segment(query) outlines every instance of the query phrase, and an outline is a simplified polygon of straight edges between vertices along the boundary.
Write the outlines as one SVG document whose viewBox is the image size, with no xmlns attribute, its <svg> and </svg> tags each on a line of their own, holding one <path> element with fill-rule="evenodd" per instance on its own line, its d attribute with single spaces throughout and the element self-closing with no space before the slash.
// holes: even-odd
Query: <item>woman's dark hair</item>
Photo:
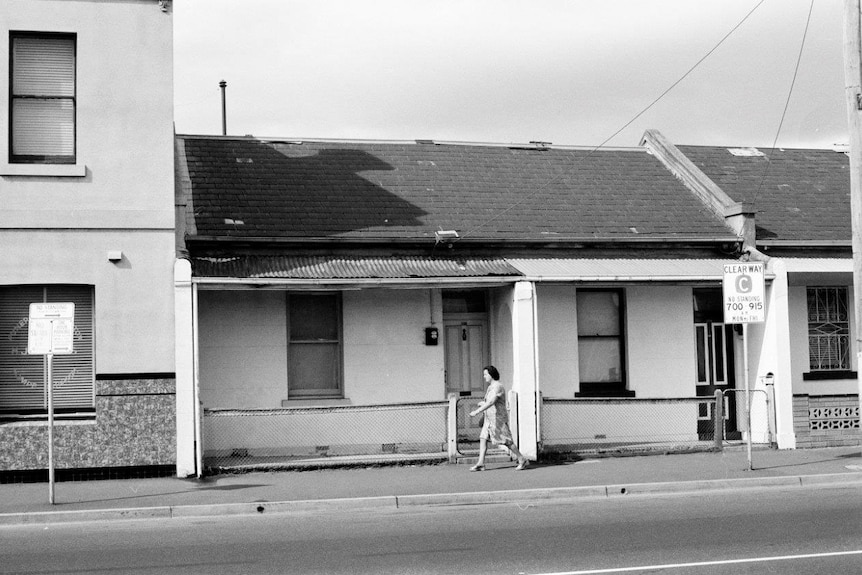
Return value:
<svg viewBox="0 0 862 575">
<path fill-rule="evenodd" d="M 484 367 L 484 370 L 487 370 L 488 374 L 492 377 L 493 380 L 499 380 L 500 376 L 498 371 L 493 365 L 489 365 L 489 366 Z"/>
</svg>

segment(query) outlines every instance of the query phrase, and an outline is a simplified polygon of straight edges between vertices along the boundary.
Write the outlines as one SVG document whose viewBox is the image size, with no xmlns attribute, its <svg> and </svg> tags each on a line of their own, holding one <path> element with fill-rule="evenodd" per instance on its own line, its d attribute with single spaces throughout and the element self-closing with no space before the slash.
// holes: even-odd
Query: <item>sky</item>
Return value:
<svg viewBox="0 0 862 575">
<path fill-rule="evenodd" d="M 227 134 L 268 138 L 417 140 L 501 143 L 551 142 L 556 145 L 626 147 L 638 145 L 645 129 L 657 129 L 676 145 L 828 148 L 848 142 L 843 66 L 843 0 L 174 0 L 175 121 L 177 134 L 221 134 L 222 126 L 220 80 L 226 81 Z"/>
</svg>

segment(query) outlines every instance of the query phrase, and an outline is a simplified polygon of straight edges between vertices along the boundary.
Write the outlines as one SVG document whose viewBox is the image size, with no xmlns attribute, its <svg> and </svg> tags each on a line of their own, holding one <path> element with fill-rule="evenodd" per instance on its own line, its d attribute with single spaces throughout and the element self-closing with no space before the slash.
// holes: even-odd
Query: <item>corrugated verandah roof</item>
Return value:
<svg viewBox="0 0 862 575">
<path fill-rule="evenodd" d="M 655 158 L 639 147 L 627 150 L 533 149 L 500 146 L 356 142 L 276 142 L 247 138 L 178 136 L 179 165 L 188 172 L 183 176 L 189 235 L 219 239 L 270 238 L 433 241 L 436 230 L 457 230 L 463 239 L 498 241 L 588 241 L 668 238 L 679 241 L 734 237 L 733 233 Z"/>
<path fill-rule="evenodd" d="M 207 257 L 192 257 L 193 274 L 197 277 L 223 278 L 288 279 L 361 279 L 384 278 L 503 277 L 520 275 L 518 270 L 502 259 L 444 258 L 413 256 L 383 257 L 279 256 L 238 256 L 221 258 Z"/>
<path fill-rule="evenodd" d="M 199 278 L 268 279 L 313 280 L 447 278 L 497 278 L 514 281 L 524 278 L 555 281 L 721 281 L 723 274 L 723 264 L 736 262 L 730 259 L 674 259 L 506 258 L 455 258 L 408 256 L 374 257 L 348 256 L 274 256 L 243 255 L 228 257 L 191 257 L 194 276 Z"/>
</svg>

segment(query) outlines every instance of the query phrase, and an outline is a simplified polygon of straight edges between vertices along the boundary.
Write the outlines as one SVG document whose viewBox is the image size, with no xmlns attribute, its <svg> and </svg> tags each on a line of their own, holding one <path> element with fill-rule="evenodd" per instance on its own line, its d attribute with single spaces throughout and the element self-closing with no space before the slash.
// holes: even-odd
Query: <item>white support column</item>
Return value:
<svg viewBox="0 0 862 575">
<path fill-rule="evenodd" d="M 195 404 L 197 400 L 195 364 L 195 313 L 193 297 L 192 272 L 190 262 L 184 259 L 177 259 L 174 266 L 175 297 L 176 419 L 176 472 L 178 477 L 189 477 L 197 474 L 196 455 L 196 411 Z"/>
<path fill-rule="evenodd" d="M 777 258 L 772 258 L 769 262 L 768 269 L 774 273 L 774 278 L 767 292 L 767 314 L 763 334 L 763 342 L 754 380 L 758 383 L 758 388 L 762 388 L 763 377 L 770 372 L 774 373 L 774 380 L 776 439 L 779 449 L 792 449 L 796 447 L 793 416 L 793 392 L 792 387 L 788 276 L 784 262 Z"/>
<path fill-rule="evenodd" d="M 535 460 L 538 454 L 537 403 L 538 382 L 537 375 L 535 312 L 535 291 L 533 282 L 522 281 L 515 284 L 512 312 L 513 332 L 513 382 L 512 389 L 518 393 L 518 436 L 517 440 L 520 451 L 528 458 Z"/>
</svg>

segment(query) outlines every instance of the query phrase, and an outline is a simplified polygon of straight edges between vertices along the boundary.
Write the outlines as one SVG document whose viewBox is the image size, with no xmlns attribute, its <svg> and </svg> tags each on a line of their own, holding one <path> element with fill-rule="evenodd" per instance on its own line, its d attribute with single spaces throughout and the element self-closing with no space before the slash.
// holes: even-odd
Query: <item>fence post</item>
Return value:
<svg viewBox="0 0 862 575">
<path fill-rule="evenodd" d="M 773 374 L 769 373 L 767 377 L 766 389 L 767 403 L 767 414 L 769 438 L 770 446 L 776 446 L 777 444 L 776 416 L 774 408 L 775 402 L 775 396 L 774 383 L 771 383 L 768 378 Z"/>
<path fill-rule="evenodd" d="M 715 448 L 720 451 L 723 450 L 724 430 L 724 418 L 723 409 L 724 405 L 723 398 L 723 394 L 722 390 L 718 389 L 715 392 L 714 421 L 714 436 Z"/>
<path fill-rule="evenodd" d="M 459 395 L 456 393 L 450 393 L 448 398 L 449 400 L 449 405 L 447 423 L 448 459 L 450 463 L 457 463 L 457 457 L 461 454 L 458 450 L 458 407 Z"/>
</svg>

